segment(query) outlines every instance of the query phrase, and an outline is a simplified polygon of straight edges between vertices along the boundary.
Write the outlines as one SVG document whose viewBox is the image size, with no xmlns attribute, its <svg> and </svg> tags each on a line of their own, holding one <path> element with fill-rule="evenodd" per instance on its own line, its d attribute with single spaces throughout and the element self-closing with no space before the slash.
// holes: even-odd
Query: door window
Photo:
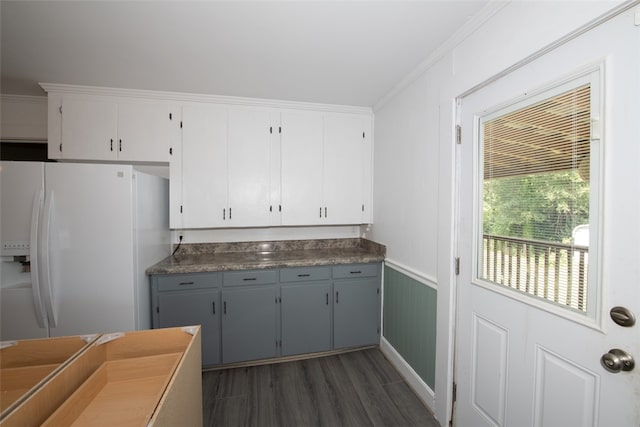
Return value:
<svg viewBox="0 0 640 427">
<path fill-rule="evenodd" d="M 598 231 L 593 209 L 598 171 L 596 139 L 592 127 L 596 123 L 598 106 L 594 104 L 594 74 L 561 85 L 485 115 L 479 118 L 481 209 L 478 242 L 478 279 L 581 313 L 588 313 L 594 291 L 590 283 L 596 277 L 593 253 Z"/>
</svg>

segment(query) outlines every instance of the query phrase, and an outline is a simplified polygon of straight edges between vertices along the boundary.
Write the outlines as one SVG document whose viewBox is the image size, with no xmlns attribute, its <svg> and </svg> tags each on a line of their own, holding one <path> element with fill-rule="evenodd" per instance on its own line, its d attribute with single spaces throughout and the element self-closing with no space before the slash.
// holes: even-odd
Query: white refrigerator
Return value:
<svg viewBox="0 0 640 427">
<path fill-rule="evenodd" d="M 77 335 L 145 329 L 150 328 L 150 295 L 145 269 L 170 254 L 168 183 L 166 179 L 137 171 L 130 165 L 22 162 L 4 162 L 0 163 L 0 238 L 1 242 L 0 299 L 0 341 L 57 336 Z"/>
</svg>

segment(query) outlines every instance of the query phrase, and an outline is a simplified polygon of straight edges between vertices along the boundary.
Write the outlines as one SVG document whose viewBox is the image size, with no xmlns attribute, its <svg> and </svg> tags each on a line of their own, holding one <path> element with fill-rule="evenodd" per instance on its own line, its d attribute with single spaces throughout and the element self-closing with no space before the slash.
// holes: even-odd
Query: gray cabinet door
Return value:
<svg viewBox="0 0 640 427">
<path fill-rule="evenodd" d="M 281 289 L 282 304 L 281 309 L 281 329 L 282 333 L 281 342 L 283 356 L 331 350 L 331 286 L 330 282 L 283 285 Z"/>
<path fill-rule="evenodd" d="M 334 282 L 333 302 L 334 306 L 334 348 L 342 348 L 347 347 L 379 344 L 379 338 L 379 278 L 348 280 Z"/>
<path fill-rule="evenodd" d="M 202 364 L 206 366 L 220 364 L 220 306 L 218 290 L 195 290 L 182 292 L 158 292 L 158 302 L 157 323 L 153 326 L 157 328 L 194 325 L 201 325 L 202 347 Z"/>
<path fill-rule="evenodd" d="M 278 313 L 277 308 L 278 288 L 274 286 L 266 286 L 259 288 L 246 288 L 226 289 L 222 291 L 222 343 L 223 353 L 222 357 L 223 363 L 230 363 L 242 361 L 277 357 L 277 339 Z"/>
</svg>

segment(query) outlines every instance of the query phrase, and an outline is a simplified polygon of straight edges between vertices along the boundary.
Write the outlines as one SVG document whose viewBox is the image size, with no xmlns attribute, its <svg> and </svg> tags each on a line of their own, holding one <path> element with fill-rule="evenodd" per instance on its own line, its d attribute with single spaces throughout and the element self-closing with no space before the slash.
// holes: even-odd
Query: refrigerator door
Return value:
<svg viewBox="0 0 640 427">
<path fill-rule="evenodd" d="M 49 261 L 49 281 L 42 286 L 53 299 L 47 305 L 57 311 L 56 325 L 50 327 L 50 336 L 57 336 L 99 333 L 131 330 L 135 329 L 135 315 L 133 278 L 132 167 L 124 165 L 78 164 L 46 163 L 45 170 L 47 199 L 45 205 L 51 206 L 48 233 L 48 253 L 43 258 Z"/>
<path fill-rule="evenodd" d="M 38 232 L 43 200 L 44 178 L 44 164 L 37 162 L 12 162 L 2 161 L 0 165 L 0 210 L 0 236 L 2 240 L 2 264 L 0 270 L 0 340 L 10 340 L 48 337 L 48 326 L 38 283 Z"/>
<path fill-rule="evenodd" d="M 2 243 L 1 256 L 29 256 L 31 219 L 34 196 L 37 191 L 42 191 L 44 187 L 44 176 L 43 163 L 37 162 L 21 162 L 1 161 L 0 168 L 1 201 L 0 206 L 1 211 L 0 222 L 0 236 Z"/>
<path fill-rule="evenodd" d="M 48 329 L 39 325 L 36 319 L 36 310 L 33 303 L 32 296 L 31 285 L 26 283 L 0 288 L 0 324 L 1 328 L 0 337 L 0 341 L 42 338 L 48 337 Z"/>
</svg>

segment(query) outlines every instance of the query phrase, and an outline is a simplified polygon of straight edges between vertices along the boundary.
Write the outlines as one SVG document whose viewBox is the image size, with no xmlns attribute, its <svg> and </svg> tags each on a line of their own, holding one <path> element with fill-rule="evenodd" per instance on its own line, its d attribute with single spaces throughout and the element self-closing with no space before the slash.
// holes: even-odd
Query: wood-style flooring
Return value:
<svg viewBox="0 0 640 427">
<path fill-rule="evenodd" d="M 204 425 L 224 427 L 247 426 L 332 426 L 419 426 L 434 427 L 439 426 L 429 411 L 385 358 L 378 348 L 374 348 L 311 359 L 257 366 L 225 369 L 203 373 L 203 393 Z"/>
</svg>

